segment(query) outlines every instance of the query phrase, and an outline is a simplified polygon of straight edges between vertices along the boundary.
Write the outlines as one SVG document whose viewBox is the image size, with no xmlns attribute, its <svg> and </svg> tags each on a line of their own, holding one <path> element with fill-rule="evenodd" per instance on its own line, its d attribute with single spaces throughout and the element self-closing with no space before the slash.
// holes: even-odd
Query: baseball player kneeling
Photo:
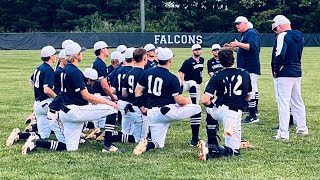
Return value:
<svg viewBox="0 0 320 180">
<path fill-rule="evenodd" d="M 196 104 L 192 104 L 191 99 L 183 97 L 178 78 L 168 71 L 173 62 L 173 53 L 169 48 L 164 48 L 159 51 L 158 57 L 159 59 L 159 65 L 156 67 L 145 72 L 139 80 L 135 90 L 136 102 L 142 113 L 147 116 L 147 120 L 149 121 L 149 125 L 152 141 L 148 142 L 145 138 L 140 140 L 138 145 L 134 149 L 133 153 L 137 155 L 151 149 L 162 148 L 164 147 L 167 131 L 171 122 L 183 120 L 201 112 L 201 107 Z"/>
</svg>

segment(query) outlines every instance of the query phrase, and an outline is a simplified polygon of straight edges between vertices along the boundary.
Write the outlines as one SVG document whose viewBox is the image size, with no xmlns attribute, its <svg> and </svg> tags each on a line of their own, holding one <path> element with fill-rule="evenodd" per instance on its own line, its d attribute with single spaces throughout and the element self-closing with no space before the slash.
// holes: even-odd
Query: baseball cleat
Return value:
<svg viewBox="0 0 320 180">
<path fill-rule="evenodd" d="M 104 141 L 105 132 L 104 132 L 100 134 L 96 139 L 96 141 Z"/>
<path fill-rule="evenodd" d="M 82 144 L 86 142 L 86 140 L 81 138 L 80 137 L 79 144 Z"/>
<path fill-rule="evenodd" d="M 9 146 L 13 145 L 13 144 L 19 140 L 19 136 L 20 132 L 21 132 L 19 128 L 14 128 L 6 141 L 6 145 Z"/>
<path fill-rule="evenodd" d="M 298 130 L 297 129 L 296 134 L 300 135 L 304 135 L 303 136 L 310 134 L 308 132 L 308 130 L 302 131 L 303 130 Z"/>
<path fill-rule="evenodd" d="M 23 155 L 27 155 L 30 152 L 36 148 L 36 141 L 38 141 L 40 139 L 38 135 L 34 135 L 36 136 L 29 136 L 29 137 L 26 142 L 22 148 L 22 153 Z"/>
<path fill-rule="evenodd" d="M 34 125 L 36 125 L 37 121 L 36 120 L 32 120 L 29 124 L 25 129 L 25 132 L 30 132 L 34 131 L 34 127 L 33 129 Z"/>
<path fill-rule="evenodd" d="M 193 147 L 197 147 L 197 145 L 199 141 L 197 141 L 191 140 L 190 142 L 190 146 Z"/>
<path fill-rule="evenodd" d="M 86 137 L 86 134 L 85 133 L 81 133 L 80 136 L 82 138 Z"/>
<path fill-rule="evenodd" d="M 104 146 L 102 150 L 102 152 L 109 152 L 107 153 L 112 152 L 121 152 L 119 148 L 113 144 L 110 145 L 112 146 L 106 147 Z"/>
<path fill-rule="evenodd" d="M 140 155 L 146 151 L 148 143 L 147 139 L 143 138 L 145 139 L 141 139 L 136 147 L 134 148 L 133 153 L 133 154 L 138 155 Z"/>
<path fill-rule="evenodd" d="M 206 161 L 207 159 L 207 155 L 209 151 L 207 145 L 205 141 L 201 140 L 200 139 L 197 145 L 198 149 L 198 159 L 201 161 Z"/>
<path fill-rule="evenodd" d="M 244 123 L 248 124 L 252 124 L 258 122 L 259 122 L 259 118 L 257 117 L 255 117 L 247 116 L 244 121 Z"/>
<path fill-rule="evenodd" d="M 34 112 L 28 116 L 25 121 L 26 124 L 30 123 L 31 121 L 36 120 L 35 113 Z"/>
<path fill-rule="evenodd" d="M 96 133 L 100 132 L 100 128 L 95 128 L 97 129 L 94 129 L 91 133 L 87 135 L 86 139 L 96 139 Z"/>
<path fill-rule="evenodd" d="M 278 140 L 289 141 L 289 139 L 287 138 L 282 137 L 278 135 L 276 135 L 271 138 Z"/>
<path fill-rule="evenodd" d="M 240 149 L 254 148 L 254 146 L 252 144 L 251 145 L 249 141 L 245 140 L 241 140 L 240 147 Z"/>
</svg>

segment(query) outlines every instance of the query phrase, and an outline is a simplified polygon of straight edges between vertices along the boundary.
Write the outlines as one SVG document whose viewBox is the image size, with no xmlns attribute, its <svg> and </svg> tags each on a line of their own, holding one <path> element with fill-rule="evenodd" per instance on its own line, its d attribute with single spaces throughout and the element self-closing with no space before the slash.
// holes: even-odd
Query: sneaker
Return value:
<svg viewBox="0 0 320 180">
<path fill-rule="evenodd" d="M 15 143 L 19 140 L 19 136 L 20 132 L 21 132 L 19 128 L 14 128 L 6 141 L 6 145 L 9 146 L 13 145 Z"/>
<path fill-rule="evenodd" d="M 250 124 L 254 123 L 259 122 L 259 118 L 257 117 L 255 117 L 247 116 L 244 121 L 244 123 Z"/>
<path fill-rule="evenodd" d="M 308 130 L 302 131 L 303 130 L 298 130 L 297 129 L 296 134 L 306 136 L 304 135 L 308 135 Z"/>
<path fill-rule="evenodd" d="M 36 148 L 36 142 L 40 139 L 38 135 L 34 135 L 36 136 L 29 136 L 29 137 L 26 142 L 22 148 L 22 153 L 23 155 L 27 155 L 30 152 Z"/>
<path fill-rule="evenodd" d="M 147 139 L 143 138 L 145 139 L 141 139 L 136 147 L 135 148 L 134 147 L 133 154 L 138 155 L 139 155 L 145 152 L 147 148 L 148 143 Z"/>
<path fill-rule="evenodd" d="M 199 140 L 198 144 L 197 142 L 198 152 L 198 159 L 201 161 L 206 161 L 207 159 L 207 155 L 209 151 L 207 145 L 205 141 L 201 140 Z"/>
<path fill-rule="evenodd" d="M 277 140 L 289 141 L 288 140 L 290 139 L 282 137 L 278 135 L 274 135 L 276 136 L 271 137 Z"/>
<path fill-rule="evenodd" d="M 108 152 L 106 153 L 113 152 L 121 152 L 118 147 L 113 144 L 110 144 L 112 145 L 108 147 L 104 146 L 102 150 L 102 152 Z"/>
<path fill-rule="evenodd" d="M 196 141 L 191 140 L 190 142 L 190 146 L 193 147 L 197 147 L 199 141 L 200 140 Z"/>
</svg>

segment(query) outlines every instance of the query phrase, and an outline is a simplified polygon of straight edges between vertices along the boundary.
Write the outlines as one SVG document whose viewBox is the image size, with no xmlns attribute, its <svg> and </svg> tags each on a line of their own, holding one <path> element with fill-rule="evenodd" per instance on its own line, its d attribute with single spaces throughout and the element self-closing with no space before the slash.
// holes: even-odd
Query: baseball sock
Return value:
<svg viewBox="0 0 320 180">
<path fill-rule="evenodd" d="M 66 144 L 58 141 L 36 141 L 36 145 L 37 149 L 39 147 L 52 150 L 57 151 L 62 151 L 67 150 L 66 148 Z"/>
<path fill-rule="evenodd" d="M 155 143 L 151 141 L 148 141 L 148 142 L 146 150 L 147 152 L 149 150 L 158 148 L 158 145 Z"/>
<path fill-rule="evenodd" d="M 197 104 L 196 99 L 197 101 L 197 95 L 196 88 L 197 87 L 194 86 L 190 87 L 189 94 L 190 92 L 190 97 L 193 104 Z"/>
<path fill-rule="evenodd" d="M 257 117 L 256 116 L 256 103 L 255 99 L 251 99 L 249 102 L 249 116 L 253 118 Z"/>
<path fill-rule="evenodd" d="M 116 122 L 117 122 L 117 125 L 121 126 L 122 120 L 122 115 L 120 111 L 118 111 Z"/>
<path fill-rule="evenodd" d="M 116 113 L 110 115 L 108 115 L 106 119 L 105 131 L 104 144 L 105 147 L 110 147 L 112 143 L 112 134 L 114 130 L 116 121 Z"/>
<path fill-rule="evenodd" d="M 294 125 L 293 117 L 291 107 L 290 109 L 290 118 L 289 125 Z"/>
<path fill-rule="evenodd" d="M 115 142 L 130 143 L 135 143 L 135 139 L 133 135 L 127 134 L 121 133 L 123 132 L 118 132 L 117 134 L 112 136 L 112 141 Z M 114 132 L 113 134 L 115 134 Z"/>
<path fill-rule="evenodd" d="M 201 113 L 199 113 L 191 117 L 190 123 L 192 132 L 192 141 L 194 142 L 198 142 L 199 138 L 199 131 L 201 120 Z"/>
<path fill-rule="evenodd" d="M 35 132 L 26 132 L 24 133 L 19 133 L 19 139 L 27 139 L 30 137 L 28 136 L 34 135 L 35 136 L 36 135 L 41 136 Z"/>
<path fill-rule="evenodd" d="M 255 101 L 256 103 L 255 108 L 255 112 L 258 113 L 258 106 L 259 98 L 259 94 L 257 91 L 255 94 Z"/>
<path fill-rule="evenodd" d="M 218 141 L 217 136 L 218 138 L 217 131 L 219 131 L 219 125 L 217 120 L 213 119 L 211 115 L 209 114 L 208 113 L 206 119 L 207 123 L 207 127 L 206 125 L 208 140 L 208 144 L 213 144 L 218 145 Z"/>
</svg>

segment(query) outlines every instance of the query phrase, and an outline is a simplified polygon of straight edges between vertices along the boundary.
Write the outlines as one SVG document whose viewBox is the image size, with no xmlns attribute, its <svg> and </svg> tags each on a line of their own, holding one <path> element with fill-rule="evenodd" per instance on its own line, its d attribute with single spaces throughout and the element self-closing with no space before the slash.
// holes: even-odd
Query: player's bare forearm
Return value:
<svg viewBox="0 0 320 180">
<path fill-rule="evenodd" d="M 174 96 L 175 102 L 180 105 L 183 105 L 192 104 L 192 102 L 190 98 L 183 97 L 183 95 L 179 94 L 181 95 Z"/>
<path fill-rule="evenodd" d="M 180 84 L 180 85 L 184 85 L 183 84 L 184 73 L 180 71 L 178 73 L 178 77 Z"/>
<path fill-rule="evenodd" d="M 206 106 L 210 105 L 211 101 L 211 97 L 209 95 L 205 94 L 202 96 L 202 103 Z"/>
<path fill-rule="evenodd" d="M 44 93 L 49 96 L 49 97 L 54 99 L 56 96 L 55 92 L 50 88 L 48 87 L 44 87 Z"/>
</svg>

